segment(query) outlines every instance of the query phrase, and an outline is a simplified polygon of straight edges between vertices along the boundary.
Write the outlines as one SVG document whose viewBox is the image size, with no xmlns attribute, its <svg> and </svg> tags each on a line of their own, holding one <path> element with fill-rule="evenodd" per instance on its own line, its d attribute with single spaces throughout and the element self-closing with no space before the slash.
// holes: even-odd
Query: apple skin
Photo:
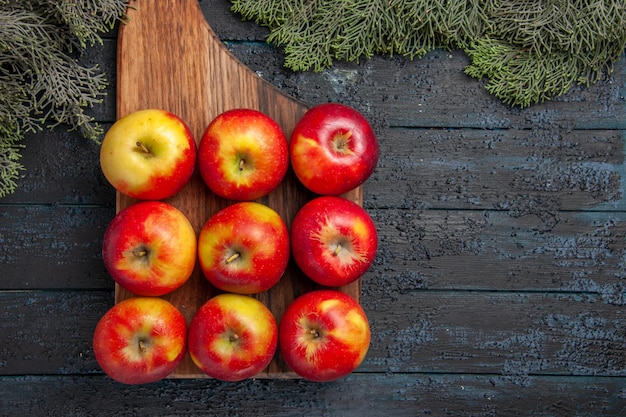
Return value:
<svg viewBox="0 0 626 417">
<path fill-rule="evenodd" d="M 267 307 L 258 300 L 247 295 L 224 293 L 212 298 L 200 307 L 190 323 L 188 337 L 189 353 L 194 363 L 209 376 L 220 380 L 234 382 L 255 376 L 269 365 L 276 351 L 278 343 L 278 330 L 275 318 Z"/>
<path fill-rule="evenodd" d="M 201 230 L 198 239 L 198 257 L 201 269 L 204 275 L 211 284 L 224 291 L 242 294 L 253 294 L 265 291 L 274 286 L 284 274 L 290 255 L 289 232 L 285 223 L 277 212 L 265 205 L 255 202 L 237 202 L 219 211 L 210 217 Z"/>
<path fill-rule="evenodd" d="M 195 140 L 188 126 L 177 116 L 165 110 L 159 109 L 146 109 L 134 112 L 116 121 L 106 133 L 101 146 L 100 155 L 100 165 L 105 178 L 116 190 L 130 197 L 141 200 L 162 200 L 177 194 L 190 179 L 195 169 L 197 157 L 197 149 Z"/>
<path fill-rule="evenodd" d="M 354 371 L 362 362 L 368 352 L 371 336 L 369 323 L 365 313 L 359 304 L 353 298 L 342 292 L 330 289 L 322 289 L 305 293 L 294 300 L 287 308 L 281 320 L 279 331 L 279 347 L 284 360 L 295 373 L 308 380 L 316 382 L 325 382 L 338 379 Z"/>
<path fill-rule="evenodd" d="M 113 306 L 99 321 L 95 329 L 93 339 L 93 347 L 96 360 L 107 375 L 116 381 L 126 384 L 144 384 L 158 381 L 170 375 L 182 360 L 186 351 L 187 325 L 182 313 L 169 302 L 157 297 L 133 297 L 125 300 Z"/>
<path fill-rule="evenodd" d="M 365 209 L 353 202 L 341 197 L 333 196 L 320 196 L 311 200 L 301 207 L 292 221 L 290 239 L 294 243 L 291 248 L 294 260 L 303 273 L 317 283 L 325 286 L 336 287 L 348 284 L 359 278 L 369 269 L 375 257 L 377 248 L 377 232 L 375 224 Z"/>
<path fill-rule="evenodd" d="M 196 264 L 197 250 L 197 239 L 191 223 L 183 213 L 170 204 L 159 201 L 143 201 L 134 204 L 117 213 L 106 229 L 103 238 L 102 255 L 105 266 L 112 278 L 125 289 L 137 295 L 148 296 L 158 296 L 166 294 L 182 286 L 190 277 Z"/>
<path fill-rule="evenodd" d="M 290 144 L 290 158 L 292 167 L 300 182 L 311 191 L 321 195 L 341 195 L 363 184 L 372 174 L 377 164 L 379 156 L 379 145 L 373 129 L 365 117 L 358 111 L 348 106 L 336 103 L 324 103 L 309 109 L 297 123 L 291 135 Z"/>
<path fill-rule="evenodd" d="M 226 111 L 217 116 L 207 127 L 199 144 L 198 163 L 200 174 L 209 189 L 217 195 L 230 200 L 245 201 L 255 200 L 268 194 L 278 186 L 286 174 L 289 165 L 288 146 L 286 137 L 281 128 L 272 118 L 261 112 L 253 109 L 240 108 Z"/>
</svg>

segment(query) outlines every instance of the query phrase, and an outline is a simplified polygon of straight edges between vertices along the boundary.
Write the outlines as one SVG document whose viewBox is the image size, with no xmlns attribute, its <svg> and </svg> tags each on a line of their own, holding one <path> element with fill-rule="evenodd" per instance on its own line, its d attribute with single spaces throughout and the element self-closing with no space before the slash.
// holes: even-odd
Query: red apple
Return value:
<svg viewBox="0 0 626 417">
<path fill-rule="evenodd" d="M 222 197 L 233 200 L 255 200 L 268 194 L 279 185 L 286 173 L 289 162 L 287 140 L 279 125 L 271 118 L 263 113 L 252 109 L 233 109 L 220 114 L 209 124 L 200 142 L 198 158 L 200 174 L 211 191 Z"/>
<path fill-rule="evenodd" d="M 278 331 L 275 319 L 270 311 L 263 303 L 247 295 L 224 293 L 210 299 L 198 309 L 189 326 L 188 340 L 190 356 L 195 364 L 208 375 L 214 378 L 226 381 L 238 381 L 255 376 L 269 365 L 277 348 Z"/>
<path fill-rule="evenodd" d="M 187 125 L 177 116 L 165 110 L 157 109 L 145 109 L 130 114 L 116 121 L 106 133 L 101 146 L 100 157 L 101 168 L 106 179 L 118 191 L 133 198 L 144 200 L 161 200 L 172 196 L 181 190 L 191 177 L 195 168 L 197 152 L 195 140 Z"/>
<path fill-rule="evenodd" d="M 291 164 L 296 175 L 304 186 L 315 193 L 325 195 L 339 195 L 356 188 L 367 180 L 375 169 L 379 155 L 378 141 L 372 128 L 364 116 L 353 108 L 337 103 L 324 103 L 311 108 L 297 123 L 292 133 L 290 145 Z"/>
<path fill-rule="evenodd" d="M 255 202 L 237 202 L 219 211 L 209 218 L 201 230 L 198 241 L 198 257 L 203 273 L 210 283 L 223 291 L 244 294 L 253 294 L 268 290 L 278 282 L 284 273 L 290 256 L 289 233 L 285 223 L 277 212 L 262 204 Z"/>
<path fill-rule="evenodd" d="M 101 318 L 96 327 L 93 338 L 93 347 L 96 360 L 108 376 L 119 382 L 127 384 L 143 384 L 157 381 L 171 374 L 181 361 L 186 351 L 187 324 L 181 312 L 170 303 L 160 298 L 152 297 L 137 297 L 127 299 L 115 305 Z"/>
<path fill-rule="evenodd" d="M 281 320 L 279 331 L 279 344 L 281 353 L 285 361 L 294 372 L 306 379 L 318 382 L 331 381 L 347 375 L 355 370 L 362 362 L 368 350 L 371 336 L 368 320 L 362 308 L 353 298 L 339 291 L 327 289 L 308 292 L 295 299 L 287 308 Z"/>
<path fill-rule="evenodd" d="M 321 285 L 336 287 L 351 283 L 363 275 L 371 265 L 375 257 L 377 248 L 377 232 L 375 224 L 365 210 L 355 203 L 341 197 L 333 196 L 320 196 L 306 203 L 297 213 L 291 225 L 292 252 L 295 261 L 304 274 Z"/>
<path fill-rule="evenodd" d="M 117 283 L 134 294 L 146 296 L 159 296 L 170 292 L 184 284 L 192 273 L 196 262 L 197 250 L 197 239 L 192 225 L 183 213 L 170 204 L 159 201 L 144 201 L 132 205 L 117 213 L 106 229 L 103 239 L 102 255 L 106 269 Z"/>
</svg>

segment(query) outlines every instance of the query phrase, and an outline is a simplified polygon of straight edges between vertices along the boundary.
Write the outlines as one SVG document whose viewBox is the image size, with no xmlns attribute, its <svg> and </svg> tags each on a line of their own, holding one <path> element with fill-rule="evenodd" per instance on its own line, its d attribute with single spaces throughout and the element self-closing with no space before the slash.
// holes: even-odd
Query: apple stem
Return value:
<svg viewBox="0 0 626 417">
<path fill-rule="evenodd" d="M 338 256 L 342 248 L 341 244 L 337 244 L 337 245 L 334 250 L 333 252 L 333 256 Z"/>
<path fill-rule="evenodd" d="M 318 330 L 314 329 L 310 329 L 309 332 L 313 338 L 319 338 L 320 336 L 320 334 Z"/>
<path fill-rule="evenodd" d="M 225 262 L 228 264 L 229 263 L 230 263 L 239 257 L 240 257 L 240 253 L 238 252 L 237 252 L 233 254 L 228 258 L 227 258 Z"/>
<path fill-rule="evenodd" d="M 339 133 L 335 135 L 333 144 L 336 152 L 343 154 L 348 155 L 352 153 L 352 152 L 349 146 L 351 135 L 352 137 L 352 131 L 348 131 Z"/>
<path fill-rule="evenodd" d="M 239 171 L 243 171 L 245 167 L 245 163 L 246 163 L 245 159 L 241 159 L 239 163 Z"/>
<path fill-rule="evenodd" d="M 134 249 L 132 254 L 138 257 L 145 257 L 148 253 L 149 252 L 145 249 Z"/>
<path fill-rule="evenodd" d="M 147 349 L 146 342 L 145 344 L 144 340 L 139 340 L 138 342 L 138 346 L 141 353 L 146 353 Z"/>
<path fill-rule="evenodd" d="M 137 140 L 136 145 L 142 152 L 146 153 L 150 153 L 149 149 L 142 143 L 139 140 L 138 142 Z"/>
</svg>

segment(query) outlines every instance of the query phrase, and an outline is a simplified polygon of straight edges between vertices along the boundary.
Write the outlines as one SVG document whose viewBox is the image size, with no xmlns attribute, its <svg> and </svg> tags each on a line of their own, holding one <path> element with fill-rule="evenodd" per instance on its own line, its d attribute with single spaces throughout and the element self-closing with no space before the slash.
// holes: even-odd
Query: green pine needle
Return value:
<svg viewBox="0 0 626 417">
<path fill-rule="evenodd" d="M 21 157 L 20 150 L 22 147 L 19 143 L 21 136 L 19 130 L 19 126 L 15 124 L 0 122 L 0 198 L 12 193 L 17 187 L 17 182 L 21 171 L 25 170 L 23 166 L 19 161 Z"/>
<path fill-rule="evenodd" d="M 268 42 L 285 48 L 285 66 L 295 71 L 321 71 L 331 66 L 335 60 L 356 61 L 369 58 L 376 54 L 396 54 L 417 59 L 436 48 L 463 49 L 472 60 L 465 73 L 477 78 L 488 77 L 487 90 L 509 105 L 524 107 L 564 94 L 575 84 L 592 84 L 610 72 L 626 47 L 626 3 L 622 0 L 345 0 L 231 0 L 233 11 L 270 28 Z"/>
<path fill-rule="evenodd" d="M 479 79 L 485 77 L 489 80 L 486 86 L 487 91 L 508 104 L 523 107 L 527 107 L 534 103 L 542 102 L 552 97 L 561 95 L 568 91 L 579 79 L 579 69 L 575 60 L 570 59 L 569 54 L 559 51 L 544 55 L 536 55 L 528 50 L 521 49 L 501 40 L 489 38 L 482 38 L 472 43 L 467 51 L 473 63 L 464 70 L 469 75 Z"/>
<path fill-rule="evenodd" d="M 85 113 L 85 109 L 102 102 L 107 84 L 105 76 L 97 66 L 87 67 L 80 65 L 74 55 L 91 46 L 103 43 L 99 35 L 111 29 L 124 15 L 127 5 L 125 0 L 0 0 L 0 198 L 15 191 L 19 174 L 24 168 L 19 162 L 22 147 L 19 143 L 25 132 L 36 132 L 46 128 L 51 129 L 61 124 L 80 131 L 85 138 L 98 141 L 102 134 L 102 129 L 93 119 Z"/>
</svg>

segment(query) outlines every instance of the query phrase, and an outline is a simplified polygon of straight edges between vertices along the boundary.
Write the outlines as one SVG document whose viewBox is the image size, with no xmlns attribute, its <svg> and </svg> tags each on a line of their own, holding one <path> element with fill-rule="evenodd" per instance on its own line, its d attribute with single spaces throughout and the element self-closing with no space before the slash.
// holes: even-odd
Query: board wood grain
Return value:
<svg viewBox="0 0 626 417">
<path fill-rule="evenodd" d="M 246 67 L 231 54 L 216 36 L 206 21 L 196 0 L 143 0 L 130 2 L 128 22 L 120 28 L 118 43 L 117 86 L 117 118 L 138 110 L 149 108 L 162 108 L 180 116 L 190 127 L 198 143 L 206 127 L 214 117 L 224 111 L 235 108 L 252 108 L 263 112 L 277 121 L 288 138 L 297 120 L 309 109 L 305 104 L 287 96 Z M 189 218 L 197 233 L 212 214 L 231 203 L 212 194 L 197 173 L 180 193 L 166 201 L 180 209 Z M 298 295 L 317 287 L 296 268 L 292 260 L 279 284 L 256 297 L 267 305 L 279 321 L 287 305 Z M 277 211 L 289 226 L 297 210 L 314 196 L 299 184 L 293 172 L 289 171 L 283 183 L 268 196 L 258 200 Z M 211 287 L 196 265 L 193 275 L 184 286 L 164 297 L 179 308 L 189 322 L 199 307 L 219 291 Z M 259 377 L 295 377 L 278 353 L 271 364 Z M 206 377 L 187 356 L 171 377 Z M 339 289 L 360 301 L 360 280 Z M 116 197 L 116 211 L 120 210 L 136 202 L 118 193 Z M 362 205 L 362 187 L 343 196 Z M 118 286 L 115 297 L 117 303 L 133 295 Z"/>
</svg>

